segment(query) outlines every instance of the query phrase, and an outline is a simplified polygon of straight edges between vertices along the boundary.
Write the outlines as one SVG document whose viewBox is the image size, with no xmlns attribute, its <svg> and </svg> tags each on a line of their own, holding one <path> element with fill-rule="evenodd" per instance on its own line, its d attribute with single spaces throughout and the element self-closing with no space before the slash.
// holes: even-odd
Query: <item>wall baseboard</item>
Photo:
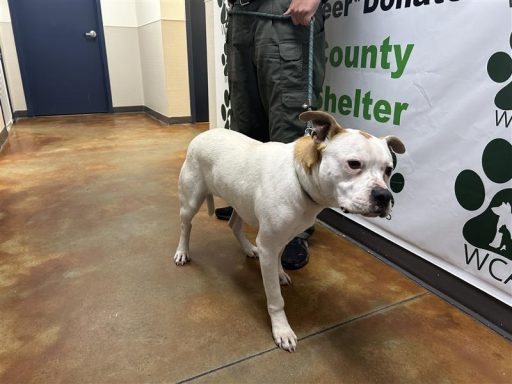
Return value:
<svg viewBox="0 0 512 384">
<path fill-rule="evenodd" d="M 165 124 L 184 124 L 193 122 L 191 116 L 175 117 L 169 117 L 165 116 L 160 113 L 155 111 L 148 107 L 144 106 L 144 110 L 147 114 Z"/>
<path fill-rule="evenodd" d="M 319 214 L 318 219 L 329 227 L 342 234 L 369 251 L 380 260 L 400 271 L 433 293 L 475 318 L 507 339 L 512 340 L 512 308 L 506 304 L 420 257 L 387 239 L 342 215 L 331 209 L 325 209 Z"/>
<path fill-rule="evenodd" d="M 8 136 L 8 130 L 5 128 L 4 127 L 0 133 L 0 152 L 3 147 L 3 145 L 7 142 Z"/>
<path fill-rule="evenodd" d="M 173 117 L 169 118 L 169 124 L 185 124 L 192 123 L 192 119 L 191 116 L 184 116 L 180 117 Z"/>
<path fill-rule="evenodd" d="M 141 105 L 139 106 L 129 106 L 117 107 L 113 107 L 113 112 L 116 113 L 126 113 L 145 112 L 145 106 Z"/>
<path fill-rule="evenodd" d="M 15 122 L 18 118 L 24 118 L 29 117 L 28 112 L 27 110 L 18 110 L 13 112 L 13 118 Z"/>
<path fill-rule="evenodd" d="M 114 113 L 121 113 L 140 112 L 144 112 L 148 114 L 148 115 L 165 124 L 184 124 L 193 122 L 191 116 L 175 117 L 168 117 L 148 107 L 142 105 L 140 106 L 136 106 L 114 107 L 113 109 Z"/>
<path fill-rule="evenodd" d="M 20 110 L 16 111 L 12 111 L 12 121 L 7 125 L 12 128 L 13 124 L 15 123 L 17 119 L 22 118 L 28 117 L 28 111 L 26 110 Z M 9 131 L 6 126 L 1 130 L 0 135 L 0 153 L 3 148 L 4 144 L 7 142 L 9 135 Z"/>
<path fill-rule="evenodd" d="M 191 116 L 172 117 L 168 117 L 155 111 L 148 107 L 141 105 L 137 106 L 130 106 L 114 107 L 113 110 L 114 113 L 131 113 L 142 112 L 146 113 L 150 116 L 163 123 L 168 125 L 175 124 L 183 124 L 192 123 L 192 119 Z M 27 110 L 21 110 L 13 112 L 13 117 L 15 121 L 19 118 L 24 118 L 29 117 Z"/>
</svg>

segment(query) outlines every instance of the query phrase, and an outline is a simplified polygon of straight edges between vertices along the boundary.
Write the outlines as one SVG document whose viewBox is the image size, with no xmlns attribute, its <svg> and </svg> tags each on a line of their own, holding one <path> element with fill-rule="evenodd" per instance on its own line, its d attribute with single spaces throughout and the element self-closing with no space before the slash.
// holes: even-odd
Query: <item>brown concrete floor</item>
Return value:
<svg viewBox="0 0 512 384">
<path fill-rule="evenodd" d="M 300 339 L 297 352 L 290 354 L 276 349 L 271 338 L 258 262 L 245 257 L 225 222 L 208 217 L 204 207 L 196 218 L 191 242 L 192 263 L 179 269 L 170 261 L 178 239 L 177 178 L 188 142 L 206 126 L 185 125 L 165 126 L 141 114 L 77 116 L 23 120 L 18 123 L 0 157 L 0 383 L 165 383 L 185 381 L 228 383 L 512 383 L 512 348 L 509 342 L 349 242 L 319 226 L 311 242 L 311 261 L 304 269 L 290 273 L 294 284 L 283 289 L 289 321 Z"/>
</svg>

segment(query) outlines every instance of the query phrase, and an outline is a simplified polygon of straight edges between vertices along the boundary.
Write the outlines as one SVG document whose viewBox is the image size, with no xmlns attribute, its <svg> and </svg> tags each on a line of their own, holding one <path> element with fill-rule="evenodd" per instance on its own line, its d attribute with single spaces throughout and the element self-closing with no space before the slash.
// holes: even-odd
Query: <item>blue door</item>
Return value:
<svg viewBox="0 0 512 384">
<path fill-rule="evenodd" d="M 110 112 L 112 108 L 99 0 L 10 0 L 9 5 L 27 105 L 29 115 L 47 115 Z"/>
</svg>

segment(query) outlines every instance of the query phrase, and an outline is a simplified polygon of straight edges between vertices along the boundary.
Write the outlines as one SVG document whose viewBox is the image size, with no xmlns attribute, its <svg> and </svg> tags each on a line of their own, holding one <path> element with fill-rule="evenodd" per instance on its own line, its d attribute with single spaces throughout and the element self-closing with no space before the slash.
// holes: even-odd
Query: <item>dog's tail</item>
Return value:
<svg viewBox="0 0 512 384">
<path fill-rule="evenodd" d="M 207 194 L 206 199 L 208 210 L 209 217 L 214 215 L 215 208 L 213 196 L 212 194 Z"/>
</svg>

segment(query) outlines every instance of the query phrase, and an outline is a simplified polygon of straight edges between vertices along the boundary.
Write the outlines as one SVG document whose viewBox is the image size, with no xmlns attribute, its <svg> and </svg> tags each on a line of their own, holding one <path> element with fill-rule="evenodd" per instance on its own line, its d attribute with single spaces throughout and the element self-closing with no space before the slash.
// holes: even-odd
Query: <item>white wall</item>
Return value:
<svg viewBox="0 0 512 384">
<path fill-rule="evenodd" d="M 137 18 L 137 22 L 139 27 L 147 24 L 156 22 L 160 21 L 161 17 L 160 0 L 135 0 Z"/>
<path fill-rule="evenodd" d="M 138 28 L 117 26 L 104 26 L 104 32 L 112 97 L 113 107 L 134 106 L 139 106 L 144 105 L 144 97 L 138 32 Z"/>
<path fill-rule="evenodd" d="M 0 101 L 2 112 L 2 119 L 3 117 L 2 123 L 4 123 L 9 131 L 13 122 L 13 114 L 12 116 L 10 101 L 8 95 L 7 88 L 7 84 L 4 71 L 0 66 Z"/>
<path fill-rule="evenodd" d="M 168 100 L 166 92 L 165 71 L 162 37 L 162 29 L 161 20 L 152 22 L 139 27 L 138 31 L 139 35 L 141 59 L 142 76 L 144 87 L 144 95 L 145 105 L 149 108 L 166 116 L 169 116 Z"/>
<path fill-rule="evenodd" d="M 104 26 L 113 26 L 134 27 L 134 28 L 138 27 L 136 6 L 137 0 L 101 0 L 101 9 L 103 22 Z"/>
<path fill-rule="evenodd" d="M 166 86 L 165 70 L 161 19 L 160 0 L 101 0 L 102 10 L 113 102 L 114 107 L 144 105 L 165 116 L 170 116 Z"/>
<path fill-rule="evenodd" d="M 166 92 L 168 96 L 168 107 L 171 116 L 190 116 L 190 98 L 189 83 L 187 41 L 187 25 L 185 13 L 185 2 L 182 0 L 161 0 L 162 18 L 162 34 L 166 79 Z"/>
<path fill-rule="evenodd" d="M 140 106 L 144 105 L 144 95 L 137 20 L 136 4 L 136 0 L 103 0 L 101 3 L 104 32 L 111 89 L 113 106 L 115 107 L 134 106 Z"/>
<path fill-rule="evenodd" d="M 10 15 L 9 11 L 8 4 L 7 0 L 1 0 L 0 3 L 0 22 L 11 22 Z"/>
</svg>

